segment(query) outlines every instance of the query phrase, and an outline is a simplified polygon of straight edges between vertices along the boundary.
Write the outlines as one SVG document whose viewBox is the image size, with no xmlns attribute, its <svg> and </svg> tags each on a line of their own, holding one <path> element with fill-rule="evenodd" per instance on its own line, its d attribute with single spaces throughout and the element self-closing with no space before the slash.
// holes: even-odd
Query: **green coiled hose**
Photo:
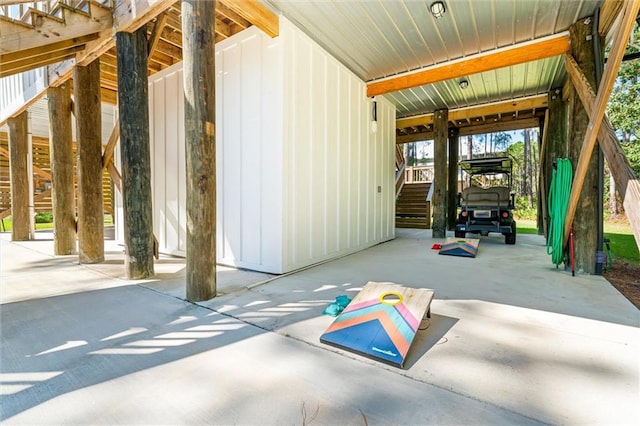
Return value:
<svg viewBox="0 0 640 426">
<path fill-rule="evenodd" d="M 553 170 L 551 183 L 548 200 L 548 207 L 549 223 L 547 243 L 547 254 L 552 255 L 552 262 L 558 267 L 559 264 L 564 262 L 563 247 L 565 219 L 569 201 L 572 183 L 573 172 L 571 163 L 569 159 L 558 158 L 556 161 L 556 166 Z"/>
</svg>

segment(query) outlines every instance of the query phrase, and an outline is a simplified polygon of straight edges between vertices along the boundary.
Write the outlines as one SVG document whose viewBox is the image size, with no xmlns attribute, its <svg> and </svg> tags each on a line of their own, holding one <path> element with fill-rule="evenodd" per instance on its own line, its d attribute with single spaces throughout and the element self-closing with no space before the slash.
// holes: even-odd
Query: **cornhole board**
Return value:
<svg viewBox="0 0 640 426">
<path fill-rule="evenodd" d="M 480 239 L 462 238 L 453 238 L 449 237 L 444 244 L 442 244 L 439 254 L 444 255 L 450 255 L 466 257 L 476 257 Z"/>
<path fill-rule="evenodd" d="M 320 337 L 321 342 L 360 354 L 399 367 L 403 367 L 406 356 L 418 330 L 420 323 L 424 316 L 430 317 L 430 304 L 434 294 L 433 290 L 411 288 L 388 282 L 368 282 Z"/>
</svg>

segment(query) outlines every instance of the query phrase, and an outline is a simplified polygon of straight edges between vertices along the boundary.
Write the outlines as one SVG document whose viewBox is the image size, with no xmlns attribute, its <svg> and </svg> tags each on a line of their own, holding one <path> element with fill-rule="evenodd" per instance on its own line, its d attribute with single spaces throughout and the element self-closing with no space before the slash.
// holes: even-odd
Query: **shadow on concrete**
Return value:
<svg viewBox="0 0 640 426">
<path fill-rule="evenodd" d="M 2 397 L 0 407 L 0 420 L 4 421 L 21 412 L 47 401 L 76 390 L 227 345 L 262 334 L 263 330 L 236 319 L 178 300 L 138 286 L 126 286 L 13 303 L 4 304 L 1 311 L 2 329 L 1 373 Z"/>
</svg>

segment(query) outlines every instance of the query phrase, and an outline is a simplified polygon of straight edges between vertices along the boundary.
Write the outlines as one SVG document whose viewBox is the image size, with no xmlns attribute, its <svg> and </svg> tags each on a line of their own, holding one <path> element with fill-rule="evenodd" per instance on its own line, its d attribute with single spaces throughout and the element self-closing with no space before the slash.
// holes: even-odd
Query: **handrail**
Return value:
<svg viewBox="0 0 640 426">
<path fill-rule="evenodd" d="M 407 166 L 405 170 L 405 181 L 409 183 L 425 183 L 432 182 L 434 175 L 434 167 L 432 163 L 431 165 L 417 166 Z"/>
</svg>

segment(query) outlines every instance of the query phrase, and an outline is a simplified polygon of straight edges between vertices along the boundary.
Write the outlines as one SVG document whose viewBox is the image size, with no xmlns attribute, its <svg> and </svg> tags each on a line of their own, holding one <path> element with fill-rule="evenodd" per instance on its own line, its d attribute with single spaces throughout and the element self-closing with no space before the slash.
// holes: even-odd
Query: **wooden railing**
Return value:
<svg viewBox="0 0 640 426">
<path fill-rule="evenodd" d="M 28 9 L 34 9 L 44 13 L 59 17 L 60 12 L 61 13 L 59 5 L 63 4 L 71 8 L 87 12 L 89 11 L 89 0 L 42 0 L 38 1 L 28 0 L 0 0 L 0 15 L 29 24 L 31 24 L 31 16 Z M 94 0 L 99 4 L 113 9 L 116 0 Z"/>
<path fill-rule="evenodd" d="M 400 193 L 405 183 L 405 178 L 406 160 L 404 156 L 402 148 L 398 145 L 396 145 L 396 177 L 395 175 L 396 181 L 395 187 L 396 193 L 397 198 Z"/>
<path fill-rule="evenodd" d="M 434 168 L 433 164 L 428 164 L 430 165 L 405 167 L 405 183 L 421 183 L 432 182 L 434 174 Z"/>
</svg>

